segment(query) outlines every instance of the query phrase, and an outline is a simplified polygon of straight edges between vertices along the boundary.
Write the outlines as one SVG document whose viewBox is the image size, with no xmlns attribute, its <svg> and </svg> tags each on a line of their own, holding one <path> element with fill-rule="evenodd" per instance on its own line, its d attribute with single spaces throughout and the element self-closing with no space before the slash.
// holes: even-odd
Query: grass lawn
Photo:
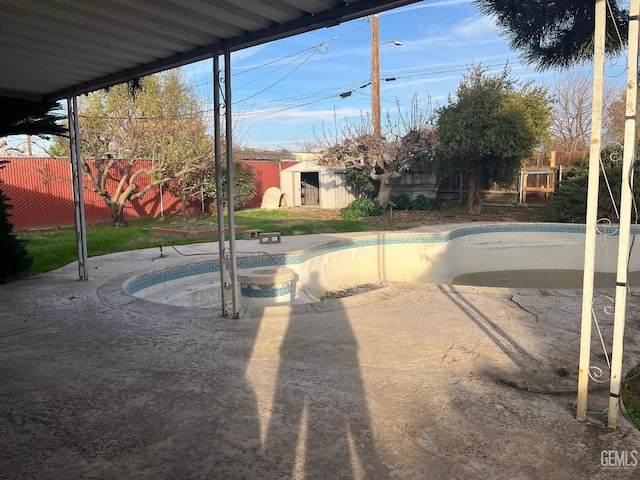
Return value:
<svg viewBox="0 0 640 480">
<path fill-rule="evenodd" d="M 129 227 L 119 228 L 106 225 L 87 225 L 87 249 L 89 256 L 93 256 L 116 252 L 170 245 L 179 245 L 217 241 L 217 236 L 183 238 L 155 236 L 150 233 L 150 228 L 154 226 L 168 226 L 187 225 L 196 228 L 200 226 L 217 226 L 217 218 L 210 214 L 189 218 L 186 222 L 178 217 L 168 217 L 153 219 L 138 219 L 129 221 Z M 278 231 L 285 235 L 300 235 L 318 233 L 364 231 L 374 227 L 371 223 L 364 220 L 344 220 L 337 218 L 326 218 L 318 210 L 318 216 L 309 215 L 301 216 L 289 211 L 246 210 L 237 212 L 234 223 L 252 228 L 259 228 L 265 231 Z M 28 242 L 28 251 L 35 261 L 27 275 L 33 275 L 53 270 L 77 260 L 77 252 L 75 231 L 73 227 L 18 231 L 16 235 Z M 376 230 L 393 228 L 393 224 L 376 223 Z M 237 238 L 242 238 L 242 234 L 238 233 Z"/>
<path fill-rule="evenodd" d="M 622 401 L 626 409 L 626 417 L 640 430 L 640 378 L 635 378 L 632 380 L 625 384 L 622 389 Z M 627 373 L 626 378 L 630 378 L 636 375 L 640 375 L 640 364 L 639 364 Z"/>
<path fill-rule="evenodd" d="M 257 228 L 267 231 L 279 231 L 283 236 L 313 234 L 404 229 L 424 224 L 445 223 L 469 221 L 462 206 L 456 204 L 437 211 L 428 212 L 420 211 L 412 212 L 394 211 L 392 215 L 351 220 L 342 219 L 337 210 L 301 209 L 264 210 L 260 209 L 242 210 L 235 213 L 235 223 L 253 229 Z M 217 226 L 216 215 L 205 214 L 184 219 L 178 217 L 151 218 L 131 220 L 126 228 L 117 228 L 106 225 L 87 225 L 87 248 L 89 256 L 93 256 L 116 252 L 155 247 L 162 245 L 179 245 L 217 241 L 217 237 L 199 237 L 187 238 L 161 237 L 150 234 L 150 227 L 157 226 L 191 225 L 195 228 L 199 226 Z M 28 242 L 28 251 L 35 260 L 28 274 L 33 275 L 53 270 L 77 260 L 75 229 L 71 227 L 20 231 L 16 234 Z M 534 208 L 496 207 L 484 207 L 482 220 L 501 220 L 506 215 L 518 215 L 519 219 L 528 219 L 532 221 L 548 221 L 550 213 L 547 209 Z"/>
</svg>

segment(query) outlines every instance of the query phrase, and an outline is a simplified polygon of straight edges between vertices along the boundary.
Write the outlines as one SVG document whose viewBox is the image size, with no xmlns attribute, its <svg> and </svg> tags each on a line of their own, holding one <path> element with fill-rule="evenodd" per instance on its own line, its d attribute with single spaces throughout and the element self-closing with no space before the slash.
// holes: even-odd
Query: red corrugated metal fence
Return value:
<svg viewBox="0 0 640 480">
<path fill-rule="evenodd" d="M 74 220 L 73 196 L 69 158 L 39 158 L 19 157 L 6 159 L 10 162 L 4 169 L 0 170 L 0 179 L 4 182 L 1 187 L 13 206 L 10 219 L 16 230 L 32 228 L 41 228 L 72 225 Z M 165 189 L 155 187 L 141 198 L 127 203 L 125 207 L 125 219 L 160 216 L 163 211 L 165 215 L 179 214 L 181 206 L 181 201 Z M 296 162 L 258 161 L 248 161 L 254 170 L 256 181 L 256 196 L 244 207 L 251 208 L 259 207 L 265 190 L 272 186 L 280 187 L 279 172 Z M 108 208 L 100 196 L 86 188 L 84 192 L 86 218 L 88 223 L 108 223 L 111 219 Z M 201 212 L 201 203 L 197 200 L 190 200 L 187 213 L 193 214 Z M 149 178 L 141 174 L 136 183 L 142 188 L 148 184 Z M 150 160 L 139 160 L 138 168 L 147 167 Z M 119 178 L 110 178 L 111 187 L 115 187 Z M 89 182 L 85 179 L 85 186 L 89 187 Z"/>
</svg>

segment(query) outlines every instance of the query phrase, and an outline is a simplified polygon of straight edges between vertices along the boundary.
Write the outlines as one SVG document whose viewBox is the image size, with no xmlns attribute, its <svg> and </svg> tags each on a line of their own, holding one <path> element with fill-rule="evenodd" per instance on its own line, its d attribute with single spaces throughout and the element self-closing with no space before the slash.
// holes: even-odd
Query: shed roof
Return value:
<svg viewBox="0 0 640 480">
<path fill-rule="evenodd" d="M 282 170 L 282 172 L 302 172 L 300 173 L 309 172 L 334 171 L 341 171 L 345 169 L 341 168 L 335 168 L 323 166 L 311 161 L 303 161 Z"/>
</svg>

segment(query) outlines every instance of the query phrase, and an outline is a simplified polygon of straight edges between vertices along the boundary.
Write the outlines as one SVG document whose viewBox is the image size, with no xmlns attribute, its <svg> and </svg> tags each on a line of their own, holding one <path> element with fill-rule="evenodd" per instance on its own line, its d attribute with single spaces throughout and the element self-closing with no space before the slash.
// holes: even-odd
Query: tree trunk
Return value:
<svg viewBox="0 0 640 480">
<path fill-rule="evenodd" d="M 468 184 L 467 205 L 467 212 L 473 215 L 477 215 L 481 214 L 482 208 L 482 165 L 473 164 L 471 168 Z"/>
<path fill-rule="evenodd" d="M 186 192 L 182 192 L 181 197 L 181 210 L 180 215 L 184 218 L 186 218 L 187 200 L 187 196 Z"/>
<path fill-rule="evenodd" d="M 124 217 L 123 211 L 124 205 L 120 205 L 116 203 L 110 203 L 108 204 L 112 220 L 112 225 L 116 227 L 125 227 L 129 225 Z"/>
<path fill-rule="evenodd" d="M 380 180 L 380 185 L 377 200 L 383 210 L 386 210 L 392 192 L 391 179 L 391 174 L 381 174 L 379 178 Z"/>
</svg>

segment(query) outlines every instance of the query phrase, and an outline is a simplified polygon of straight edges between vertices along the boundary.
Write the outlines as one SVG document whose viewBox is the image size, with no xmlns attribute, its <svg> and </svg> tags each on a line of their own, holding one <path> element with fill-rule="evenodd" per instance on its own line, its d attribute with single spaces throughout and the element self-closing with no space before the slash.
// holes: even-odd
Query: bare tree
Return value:
<svg viewBox="0 0 640 480">
<path fill-rule="evenodd" d="M 553 113 L 550 131 L 553 148 L 558 151 L 568 152 L 575 151 L 588 151 L 590 145 L 592 102 L 592 75 L 588 71 L 578 70 L 572 70 L 555 76 L 550 83 L 550 89 L 553 105 Z M 604 111 L 610 110 L 618 95 L 618 87 L 610 83 L 604 86 L 603 107 Z M 605 132 L 610 130 L 607 125 L 610 121 L 610 116 L 604 116 Z"/>
<path fill-rule="evenodd" d="M 622 144 L 624 140 L 625 119 L 626 109 L 626 89 L 620 88 L 615 99 L 611 103 L 606 106 L 603 125 L 605 131 L 604 135 L 609 143 L 614 142 Z M 640 137 L 640 122 L 637 127 L 637 133 L 639 139 Z"/>
<path fill-rule="evenodd" d="M 430 109 L 421 109 L 415 97 L 408 113 L 403 113 L 398 105 L 398 115 L 394 122 L 388 114 L 381 138 L 372 133 L 372 124 L 366 116 L 361 118 L 360 123 L 348 123 L 338 132 L 337 136 L 325 151 L 321 163 L 325 165 L 358 168 L 371 178 L 381 181 L 377 199 L 382 208 L 386 208 L 392 192 L 392 180 L 405 174 L 416 162 L 425 157 L 430 157 L 434 150 L 436 141 L 435 131 L 432 124 L 432 117 Z"/>
<path fill-rule="evenodd" d="M 296 142 L 297 148 L 298 146 L 299 151 L 311 153 L 316 153 L 322 150 L 322 143 L 316 139 L 312 140 L 305 140 Z"/>
</svg>

